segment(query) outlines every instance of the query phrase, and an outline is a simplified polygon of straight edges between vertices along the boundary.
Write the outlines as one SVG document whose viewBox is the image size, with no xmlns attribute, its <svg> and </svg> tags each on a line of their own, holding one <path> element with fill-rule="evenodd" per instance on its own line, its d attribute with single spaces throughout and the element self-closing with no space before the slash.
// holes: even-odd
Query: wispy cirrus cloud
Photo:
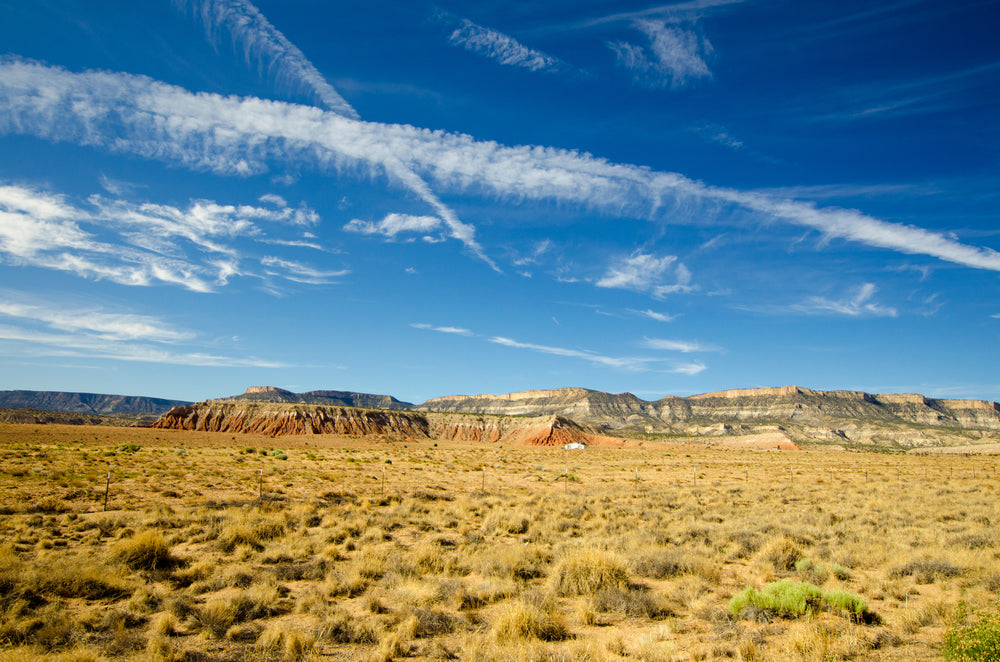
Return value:
<svg viewBox="0 0 1000 662">
<path fill-rule="evenodd" d="M 692 29 L 668 24 L 663 20 L 640 19 L 635 21 L 634 26 L 646 36 L 649 45 L 642 46 L 622 41 L 609 43 L 619 65 L 629 71 L 637 84 L 652 88 L 680 88 L 693 80 L 712 77 L 706 58 L 714 51 L 710 42 Z"/>
<path fill-rule="evenodd" d="M 300 85 L 311 91 L 325 109 L 347 118 L 358 119 L 359 115 L 341 96 L 300 50 L 275 28 L 249 0 L 174 0 L 176 6 L 185 10 L 189 5 L 205 25 L 210 37 L 221 28 L 228 30 L 236 43 L 242 44 L 248 63 L 255 58 L 262 64 L 267 63 L 267 68 L 279 71 L 284 79 Z M 393 153 L 382 154 L 380 166 L 387 173 L 431 207 L 450 229 L 452 237 L 462 242 L 468 250 L 495 270 L 500 270 L 487 255 L 475 238 L 475 229 L 472 225 L 462 222 L 451 208 L 447 206 L 423 179 Z M 242 170 L 243 163 L 236 163 L 237 171 Z M 250 174 L 246 171 L 239 174 Z"/>
<path fill-rule="evenodd" d="M 477 335 L 471 331 L 471 330 L 459 327 L 451 326 L 436 326 L 424 323 L 414 323 L 410 325 L 413 328 L 424 330 L 429 330 L 441 333 L 456 335 L 467 336 L 471 337 Z"/>
<path fill-rule="evenodd" d="M 319 216 L 305 206 L 294 209 L 273 199 L 266 199 L 267 206 L 243 205 L 222 205 L 213 201 L 195 200 L 186 208 L 148 203 L 135 203 L 92 195 L 86 205 L 72 203 L 64 196 L 20 185 L 0 185 L 0 253 L 16 264 L 69 272 L 78 276 L 135 286 L 149 286 L 157 283 L 178 285 L 195 292 L 210 292 L 226 283 L 230 277 L 244 273 L 240 265 L 245 252 L 234 243 L 237 238 L 268 241 L 260 222 L 300 225 L 317 223 Z M 285 278 L 302 281 L 303 271 L 299 269 L 281 274 Z"/>
<path fill-rule="evenodd" d="M 121 361 L 194 366 L 274 368 L 287 366 L 283 363 L 252 357 L 234 357 L 201 351 L 179 350 L 178 346 L 197 342 L 196 333 L 178 328 L 155 316 L 115 312 L 58 303 L 52 301 L 38 302 L 36 297 L 4 289 L 0 294 L 0 319 L 7 319 L 12 323 L 0 324 L 0 354 L 10 356 L 49 356 L 99 358 Z"/>
<path fill-rule="evenodd" d="M 265 267 L 269 275 L 304 284 L 315 285 L 325 285 L 334 283 L 339 278 L 351 273 L 349 269 L 333 270 L 323 270 L 296 261 L 288 260 L 272 256 L 261 257 L 260 263 Z"/>
<path fill-rule="evenodd" d="M 465 328 L 448 326 L 436 326 L 420 323 L 416 323 L 409 326 L 419 329 L 480 339 L 493 344 L 555 356 L 584 360 L 599 366 L 630 371 L 647 372 L 647 371 L 691 375 L 697 374 L 708 368 L 702 362 L 679 362 L 656 357 L 615 357 L 584 349 L 563 347 L 526 342 L 503 336 L 483 336 Z"/>
<path fill-rule="evenodd" d="M 140 76 L 100 72 L 73 73 L 9 57 L 0 64 L 0 134 L 17 134 L 123 152 L 196 169 L 237 176 L 264 172 L 275 166 L 311 167 L 324 172 L 342 172 L 342 167 L 362 165 L 395 181 L 404 176 L 420 172 L 445 189 L 528 201 L 541 200 L 580 205 L 659 222 L 670 222 L 666 203 L 683 204 L 714 221 L 726 210 L 745 210 L 762 224 L 778 222 L 813 229 L 830 239 L 841 239 L 907 254 L 923 254 L 972 268 L 1000 271 L 1000 252 L 965 244 L 949 236 L 913 226 L 883 221 L 853 209 L 821 208 L 812 202 L 793 200 L 757 192 L 710 186 L 677 173 L 659 172 L 628 164 L 617 164 L 576 152 L 536 146 L 507 147 L 461 135 L 404 126 L 356 121 L 317 109 L 278 102 L 193 93 Z M 441 214 L 451 233 L 480 258 L 486 255 L 474 238 L 474 227 L 451 223 Z"/>
<path fill-rule="evenodd" d="M 671 339 L 645 338 L 642 344 L 644 348 L 685 353 L 704 352 L 719 352 L 723 349 L 716 345 L 694 341 Z"/>
<path fill-rule="evenodd" d="M 246 0 L 173 0 L 175 6 L 182 11 L 190 10 L 204 25 L 210 37 L 214 39 L 222 29 L 226 30 L 236 44 L 241 46 L 248 64 L 255 61 L 261 70 L 275 71 L 280 81 L 303 86 L 325 109 L 347 117 L 358 118 L 357 112 L 333 87 L 300 50 L 269 22 L 256 6 Z"/>
<path fill-rule="evenodd" d="M 458 20 L 458 26 L 449 37 L 449 43 L 493 60 L 502 65 L 523 68 L 535 72 L 554 72 L 564 68 L 564 64 L 557 58 L 526 46 L 507 34 L 479 25 L 467 19 L 458 19 L 445 14 L 446 20 Z"/>
<path fill-rule="evenodd" d="M 123 313 L 111 313 L 103 311 L 61 305 L 57 307 L 26 303 L 27 295 L 13 293 L 9 291 L 0 291 L 0 316 L 41 323 L 59 331 L 82 332 L 95 335 L 105 340 L 117 341 L 126 340 L 143 340 L 167 343 L 173 343 L 192 340 L 195 336 L 192 332 L 176 329 L 162 320 L 152 316 Z"/>
<path fill-rule="evenodd" d="M 125 343 L 75 335 L 44 333 L 0 324 L 0 352 L 6 351 L 7 355 L 21 357 L 30 356 L 75 357 L 91 359 L 105 359 L 119 361 L 206 367 L 230 367 L 283 368 L 291 366 L 286 363 L 251 357 L 235 357 L 205 352 L 182 352 L 147 344 Z M 5 343 L 15 345 L 12 349 L 4 348 Z"/>
<path fill-rule="evenodd" d="M 381 235 L 390 240 L 395 240 L 399 234 L 408 233 L 426 234 L 441 228 L 443 224 L 440 218 L 429 216 L 419 216 L 396 213 L 390 213 L 378 222 L 366 221 L 359 219 L 354 219 L 342 227 L 345 231 L 365 235 Z"/>
<path fill-rule="evenodd" d="M 641 311 L 639 310 L 628 309 L 628 312 L 644 317 L 660 322 L 668 323 L 672 322 L 678 318 L 678 315 L 671 315 L 664 313 L 662 313 L 649 309 Z"/>
<path fill-rule="evenodd" d="M 877 303 L 873 300 L 878 288 L 872 283 L 866 283 L 861 286 L 851 295 L 841 299 L 831 299 L 823 297 L 812 297 L 807 302 L 788 307 L 793 311 L 811 314 L 826 314 L 843 315 L 853 317 L 869 316 L 882 317 L 896 317 L 898 313 L 895 307 L 887 307 Z"/>
<path fill-rule="evenodd" d="M 645 8 L 641 10 L 620 12 L 605 15 L 564 26 L 567 29 L 582 29 L 616 23 L 633 23 L 639 20 L 668 20 L 672 22 L 691 21 L 698 19 L 708 11 L 717 8 L 740 3 L 744 0 L 691 0 L 686 2 L 679 2 L 663 4 Z"/>
<path fill-rule="evenodd" d="M 685 265 L 677 261 L 677 256 L 666 256 L 658 257 L 651 254 L 637 252 L 610 266 L 605 276 L 596 282 L 597 287 L 625 289 L 642 292 L 649 292 L 654 296 L 659 298 L 668 294 L 688 292 L 693 289 L 691 283 L 692 275 Z M 669 284 L 662 283 L 665 276 L 671 269 L 674 273 L 676 282 Z"/>
</svg>

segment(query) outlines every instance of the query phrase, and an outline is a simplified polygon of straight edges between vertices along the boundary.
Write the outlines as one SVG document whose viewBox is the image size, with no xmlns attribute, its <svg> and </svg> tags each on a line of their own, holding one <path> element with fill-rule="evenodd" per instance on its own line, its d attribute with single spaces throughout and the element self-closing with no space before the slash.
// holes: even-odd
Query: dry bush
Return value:
<svg viewBox="0 0 1000 662">
<path fill-rule="evenodd" d="M 257 551 L 263 550 L 266 542 L 283 537 L 286 533 L 286 523 L 281 515 L 239 513 L 230 519 L 228 523 L 224 525 L 218 537 L 218 542 L 221 549 L 228 553 L 233 552 L 237 547 L 244 546 Z"/>
<path fill-rule="evenodd" d="M 955 577 L 963 573 L 964 569 L 948 559 L 934 558 L 918 558 L 909 561 L 903 565 L 892 568 L 889 576 L 896 577 L 902 577 L 913 576 L 919 584 L 930 584 L 940 579 L 945 579 Z"/>
<path fill-rule="evenodd" d="M 516 595 L 520 591 L 518 586 L 512 579 L 485 578 L 462 584 L 454 593 L 451 602 L 455 609 L 461 610 L 468 609 L 477 609 L 487 605 L 492 604 Z"/>
<path fill-rule="evenodd" d="M 197 621 L 201 629 L 207 634 L 216 638 L 222 638 L 226 632 L 237 620 L 236 611 L 231 601 L 225 599 L 218 598 L 207 601 L 196 613 Z"/>
<path fill-rule="evenodd" d="M 262 632 L 257 640 L 255 648 L 271 657 L 277 657 L 285 662 L 298 662 L 310 654 L 316 641 L 312 635 L 293 629 L 289 629 L 276 624 L 270 626 Z"/>
<path fill-rule="evenodd" d="M 154 635 L 165 637 L 177 635 L 181 632 L 181 625 L 176 615 L 170 612 L 166 611 L 154 615 L 150 620 L 150 632 Z"/>
<path fill-rule="evenodd" d="M 804 555 L 802 550 L 796 542 L 787 536 L 779 536 L 768 541 L 754 557 L 756 562 L 766 567 L 772 568 L 780 572 L 786 572 L 794 570 L 796 564 Z"/>
<path fill-rule="evenodd" d="M 647 546 L 629 555 L 630 564 L 632 572 L 639 576 L 657 579 L 668 579 L 685 574 L 693 574 L 710 581 L 717 581 L 720 575 L 719 566 L 704 556 L 685 549 Z"/>
<path fill-rule="evenodd" d="M 62 598 L 81 598 L 89 600 L 120 599 L 132 594 L 134 587 L 113 568 L 105 566 L 91 558 L 75 556 L 60 558 L 42 567 L 37 567 L 21 574 L 19 585 L 14 591 L 37 595 L 52 595 Z"/>
<path fill-rule="evenodd" d="M 315 631 L 316 638 L 322 641 L 337 644 L 373 644 L 379 641 L 384 631 L 381 623 L 373 616 L 355 618 L 348 612 L 340 607 L 334 607 L 323 615 Z"/>
<path fill-rule="evenodd" d="M 502 603 L 493 614 L 490 631 L 495 640 L 502 643 L 526 639 L 537 639 L 547 641 L 557 641 L 565 639 L 568 635 L 568 631 L 558 614 L 520 600 Z"/>
<path fill-rule="evenodd" d="M 482 527 L 482 533 L 489 535 L 519 535 L 527 533 L 531 524 L 531 517 L 524 511 L 501 507 L 492 510 L 486 518 Z"/>
<path fill-rule="evenodd" d="M 545 551 L 536 546 L 517 544 L 494 545 L 479 554 L 477 566 L 482 575 L 525 581 L 545 576 L 551 558 Z"/>
<path fill-rule="evenodd" d="M 591 603 L 594 610 L 601 613 L 615 613 L 630 617 L 660 620 L 675 615 L 673 611 L 665 599 L 661 596 L 643 588 L 607 588 L 599 590 L 593 594 Z"/>
<path fill-rule="evenodd" d="M 113 557 L 131 570 L 142 571 L 150 571 L 172 567 L 179 564 L 179 560 L 172 555 L 170 546 L 159 531 L 151 530 L 142 531 L 127 539 L 122 540 L 115 544 L 112 550 Z"/>
<path fill-rule="evenodd" d="M 556 563 L 549 576 L 550 585 L 555 592 L 561 595 L 589 595 L 604 589 L 612 589 L 627 590 L 630 584 L 630 578 L 626 562 L 617 554 L 604 550 L 591 548 L 569 552 Z"/>
</svg>

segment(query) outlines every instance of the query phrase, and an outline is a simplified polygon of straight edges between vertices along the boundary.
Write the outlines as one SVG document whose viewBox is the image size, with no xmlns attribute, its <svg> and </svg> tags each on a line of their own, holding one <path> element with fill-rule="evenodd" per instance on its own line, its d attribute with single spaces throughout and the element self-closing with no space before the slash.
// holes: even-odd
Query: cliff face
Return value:
<svg viewBox="0 0 1000 662">
<path fill-rule="evenodd" d="M 522 418 L 498 416 L 475 416 L 441 413 L 409 412 L 313 405 L 261 403 L 241 403 L 211 401 L 189 406 L 176 407 L 155 423 L 155 428 L 283 435 L 331 434 L 366 436 L 380 436 L 395 439 L 435 439 L 494 443 L 499 442 L 529 445 L 562 445 L 572 442 L 589 444 L 597 441 L 577 424 L 561 417 Z"/>
<path fill-rule="evenodd" d="M 153 425 L 158 428 L 281 435 L 324 434 L 363 435 L 387 435 L 401 437 L 428 437 L 428 425 L 425 417 L 416 413 L 309 405 L 233 402 L 216 401 L 174 408 Z"/>
<path fill-rule="evenodd" d="M 419 410 L 434 412 L 447 412 L 515 416 L 559 416 L 590 423 L 606 423 L 610 421 L 620 425 L 637 416 L 643 417 L 650 404 L 629 393 L 611 394 L 580 388 L 566 388 L 562 389 L 529 391 L 502 395 L 450 396 L 429 400 L 418 407 Z"/>
<path fill-rule="evenodd" d="M 600 431 L 629 436 L 649 434 L 677 434 L 695 436 L 739 436 L 777 430 L 795 442 L 907 447 L 970 443 L 1000 431 L 1000 404 L 986 401 L 939 400 L 916 394 L 873 394 L 857 391 L 823 391 L 791 386 L 776 388 L 738 389 L 685 397 L 671 396 L 650 403 L 627 393 L 617 395 L 582 389 L 562 389 L 514 393 L 501 396 L 453 396 L 431 400 L 418 407 L 423 410 L 503 415 L 563 416 Z"/>
</svg>

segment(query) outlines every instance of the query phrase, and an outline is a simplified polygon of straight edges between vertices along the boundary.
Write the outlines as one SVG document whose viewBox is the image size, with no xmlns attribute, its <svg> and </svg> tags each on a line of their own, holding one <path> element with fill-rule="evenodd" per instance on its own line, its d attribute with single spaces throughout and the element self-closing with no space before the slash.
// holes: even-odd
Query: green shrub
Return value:
<svg viewBox="0 0 1000 662">
<path fill-rule="evenodd" d="M 761 591 L 748 588 L 732 597 L 729 604 L 730 612 L 737 616 L 748 607 L 765 610 L 783 618 L 796 618 L 819 609 L 822 603 L 823 591 L 812 584 L 787 580 L 781 580 L 765 586 Z"/>
<path fill-rule="evenodd" d="M 764 614 L 787 618 L 797 618 L 823 609 L 844 614 L 854 622 L 874 623 L 878 620 L 877 616 L 868 610 L 866 602 L 855 594 L 840 590 L 824 591 L 815 585 L 805 582 L 795 582 L 791 580 L 782 580 L 769 584 L 759 591 L 750 587 L 732 597 L 729 604 L 730 613 L 738 617 L 754 617 Z"/>
<path fill-rule="evenodd" d="M 964 604 L 960 604 L 958 613 L 954 623 L 945 633 L 942 652 L 945 659 L 960 662 L 1000 662 L 1000 611 L 981 615 L 974 622 L 968 623 Z"/>
</svg>

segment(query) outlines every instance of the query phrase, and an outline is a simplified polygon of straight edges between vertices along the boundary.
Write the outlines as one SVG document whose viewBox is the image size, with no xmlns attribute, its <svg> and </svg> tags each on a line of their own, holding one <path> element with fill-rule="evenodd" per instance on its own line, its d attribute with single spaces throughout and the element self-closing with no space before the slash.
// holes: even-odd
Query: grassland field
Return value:
<svg viewBox="0 0 1000 662">
<path fill-rule="evenodd" d="M 813 450 L 773 452 L 726 450 L 675 440 L 630 448 L 594 447 L 582 450 L 328 436 L 278 437 L 88 426 L 4 424 L 0 437 L 0 662 L 40 660 L 187 662 L 338 660 L 692 661 L 697 660 L 940 660 L 948 632 L 995 614 L 1000 583 L 999 459 L 992 456 L 919 456 Z"/>
</svg>

